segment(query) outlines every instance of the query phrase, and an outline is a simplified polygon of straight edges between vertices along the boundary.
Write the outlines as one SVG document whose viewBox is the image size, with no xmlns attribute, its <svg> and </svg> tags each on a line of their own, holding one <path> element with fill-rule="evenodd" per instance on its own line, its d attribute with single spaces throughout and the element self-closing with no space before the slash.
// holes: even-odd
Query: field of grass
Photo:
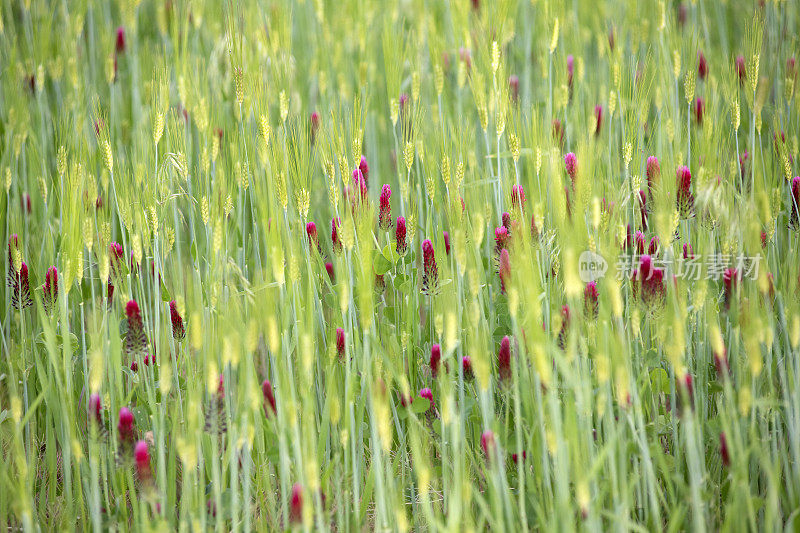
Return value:
<svg viewBox="0 0 800 533">
<path fill-rule="evenodd" d="M 93 530 L 142 531 L 572 531 L 800 531 L 800 91 L 799 87 L 800 5 L 793 0 L 572 0 L 0 0 L 0 224 L 4 241 L 0 295 L 0 525 L 3 531 Z"/>
</svg>

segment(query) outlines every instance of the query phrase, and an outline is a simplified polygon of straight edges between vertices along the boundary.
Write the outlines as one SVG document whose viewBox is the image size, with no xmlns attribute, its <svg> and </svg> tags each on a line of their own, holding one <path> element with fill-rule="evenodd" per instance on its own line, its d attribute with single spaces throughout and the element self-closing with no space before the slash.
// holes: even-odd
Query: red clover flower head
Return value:
<svg viewBox="0 0 800 533">
<path fill-rule="evenodd" d="M 430 293 L 434 291 L 438 283 L 438 268 L 434 253 L 434 249 L 431 241 L 426 239 L 423 243 L 422 247 L 423 253 L 423 275 L 422 282 L 423 292 Z"/>
<path fill-rule="evenodd" d="M 730 308 L 731 303 L 735 295 L 736 289 L 740 278 L 738 270 L 735 268 L 727 268 L 723 274 L 724 296 L 724 308 L 727 312 Z"/>
<path fill-rule="evenodd" d="M 310 129 L 311 143 L 314 144 L 316 139 L 316 136 L 320 126 L 320 116 L 318 112 L 315 111 L 310 114 Z"/>
<path fill-rule="evenodd" d="M 512 103 L 516 105 L 518 101 L 519 97 L 519 79 L 517 75 L 512 74 L 508 80 L 509 86 L 509 90 Z"/>
<path fill-rule="evenodd" d="M 639 190 L 639 202 L 641 218 L 641 222 L 642 228 L 646 230 L 648 226 L 648 215 L 647 192 L 644 190 Z"/>
<path fill-rule="evenodd" d="M 705 107 L 704 99 L 698 96 L 695 101 L 694 107 L 694 111 L 695 121 L 698 126 L 702 126 L 703 119 Z"/>
<path fill-rule="evenodd" d="M 126 41 L 125 30 L 123 26 L 119 26 L 116 30 L 115 50 L 116 54 L 120 54 L 125 52 L 126 45 Z"/>
<path fill-rule="evenodd" d="M 135 300 L 130 300 L 126 305 L 127 329 L 124 344 L 124 349 L 127 355 L 131 355 L 135 356 L 146 353 L 147 339 L 143 324 L 140 308 L 138 304 Z"/>
<path fill-rule="evenodd" d="M 308 238 L 309 247 L 316 248 L 321 254 L 322 252 L 321 247 L 318 236 L 317 228 L 315 222 L 308 222 L 306 225 L 306 231 Z"/>
<path fill-rule="evenodd" d="M 360 159 L 359 165 L 359 169 L 363 177 L 365 186 L 368 186 L 369 174 L 369 166 L 367 162 L 366 157 L 362 155 Z"/>
<path fill-rule="evenodd" d="M 505 293 L 508 282 L 509 283 L 511 276 L 511 272 L 510 259 L 508 250 L 504 248 L 501 250 L 499 258 L 499 274 L 501 285 L 501 293 Z"/>
<path fill-rule="evenodd" d="M 119 437 L 121 442 L 132 442 L 134 437 L 134 419 L 133 414 L 128 407 L 122 407 L 119 412 L 117 430 L 118 428 Z"/>
<path fill-rule="evenodd" d="M 340 358 L 345 356 L 346 346 L 345 333 L 343 328 L 336 328 L 336 344 L 337 352 Z"/>
<path fill-rule="evenodd" d="M 272 386 L 269 380 L 265 379 L 262 383 L 262 393 L 264 398 L 265 406 L 265 412 L 267 417 L 271 416 L 271 414 L 276 414 L 276 401 L 274 395 Z"/>
<path fill-rule="evenodd" d="M 25 262 L 21 262 L 19 272 L 13 275 L 12 286 L 12 305 L 15 309 L 20 310 L 30 306 L 33 302 L 30 292 L 29 277 L 28 268 Z"/>
<path fill-rule="evenodd" d="M 45 309 L 48 314 L 51 314 L 55 308 L 58 296 L 58 273 L 55 266 L 51 266 L 47 270 L 43 287 L 43 302 Z"/>
<path fill-rule="evenodd" d="M 503 212 L 501 216 L 501 218 L 502 226 L 506 228 L 506 229 L 510 234 L 510 232 L 512 228 L 512 222 L 511 215 L 507 212 Z"/>
<path fill-rule="evenodd" d="M 492 460 L 495 454 L 496 448 L 494 433 L 490 430 L 486 430 L 481 434 L 480 443 L 482 449 L 484 454 L 488 460 Z"/>
<path fill-rule="evenodd" d="M 406 93 L 402 93 L 399 98 L 399 105 L 401 117 L 404 117 L 409 103 L 409 95 Z M 463 58 L 463 53 L 462 56 Z"/>
<path fill-rule="evenodd" d="M 660 176 L 660 167 L 658 159 L 654 156 L 649 156 L 646 162 L 646 173 L 648 188 L 652 194 L 654 186 L 658 183 Z"/>
<path fill-rule="evenodd" d="M 435 408 L 435 403 L 433 398 L 433 394 L 431 389 L 426 387 L 419 391 L 419 397 L 429 400 L 429 410 L 427 411 L 431 411 Z"/>
<path fill-rule="evenodd" d="M 385 231 L 391 229 L 392 225 L 390 200 L 392 192 L 390 187 L 387 183 L 382 186 L 379 202 L 379 228 Z"/>
<path fill-rule="evenodd" d="M 185 327 L 181 316 L 178 310 L 175 299 L 169 302 L 170 315 L 172 327 L 173 337 L 176 341 L 182 341 L 185 337 Z"/>
<path fill-rule="evenodd" d="M 735 62 L 735 69 L 740 85 L 743 85 L 747 78 L 746 71 L 745 60 L 744 56 L 740 54 L 736 57 Z"/>
<path fill-rule="evenodd" d="M 290 522 L 294 524 L 298 524 L 302 522 L 303 499 L 302 486 L 300 483 L 295 483 L 292 488 L 292 491 L 290 505 Z"/>
<path fill-rule="evenodd" d="M 726 467 L 730 466 L 730 455 L 725 432 L 720 432 L 719 439 L 720 451 L 720 455 L 723 466 Z"/>
<path fill-rule="evenodd" d="M 121 275 L 120 267 L 124 262 L 124 252 L 122 246 L 116 242 L 112 242 L 109 247 L 109 257 L 112 276 L 117 277 Z"/>
<path fill-rule="evenodd" d="M 594 109 L 594 113 L 596 121 L 595 128 L 595 136 L 599 136 L 601 130 L 603 113 L 603 109 L 601 105 L 596 105 Z"/>
<path fill-rule="evenodd" d="M 552 132 L 553 140 L 557 142 L 559 146 L 559 148 L 563 148 L 564 140 L 564 130 L 561 121 L 558 119 L 554 119 L 552 122 Z"/>
<path fill-rule="evenodd" d="M 341 240 L 339 234 L 339 229 L 340 223 L 338 217 L 334 217 L 331 221 L 331 236 L 332 246 L 333 252 L 337 255 L 341 253 L 343 248 Z"/>
<path fill-rule="evenodd" d="M 573 152 L 569 152 L 564 156 L 565 167 L 566 171 L 569 176 L 571 180 L 573 189 L 575 183 L 577 168 L 577 161 L 576 156 Z"/>
<path fill-rule="evenodd" d="M 136 443 L 134 451 L 134 455 L 138 477 L 141 482 L 147 482 L 151 481 L 152 471 L 151 473 L 150 459 L 150 455 L 147 442 L 143 440 L 141 440 Z"/>
<path fill-rule="evenodd" d="M 513 208 L 521 210 L 524 210 L 524 207 L 526 199 L 523 187 L 522 185 L 513 185 L 512 188 L 511 200 Z"/>
<path fill-rule="evenodd" d="M 464 379 L 468 381 L 474 379 L 474 374 L 471 363 L 471 360 L 469 356 L 462 356 L 462 370 Z"/>
<path fill-rule="evenodd" d="M 395 235 L 396 241 L 396 250 L 398 254 L 402 256 L 406 253 L 407 249 L 406 234 L 406 221 L 404 217 L 398 217 L 396 223 Z"/>
<path fill-rule="evenodd" d="M 694 206 L 694 197 L 691 189 L 692 181 L 691 173 L 688 167 L 684 166 L 679 166 L 676 172 L 677 182 L 677 206 L 682 217 L 687 218 L 692 214 Z"/>
<path fill-rule="evenodd" d="M 574 68 L 574 58 L 571 54 L 567 56 L 567 68 L 568 82 L 568 86 L 571 88 L 573 84 Z"/>
<path fill-rule="evenodd" d="M 441 357 L 441 348 L 439 344 L 434 344 L 431 348 L 429 363 L 431 370 L 432 376 L 435 380 L 437 378 L 439 370 Z"/>
<path fill-rule="evenodd" d="M 495 250 L 498 255 L 501 251 L 507 247 L 510 237 L 508 232 L 508 228 L 504 225 L 495 228 Z"/>
<path fill-rule="evenodd" d="M 702 51 L 698 51 L 698 66 L 697 64 L 698 75 L 701 80 L 703 80 L 706 78 L 708 71 L 708 67 L 706 59 Z"/>
<path fill-rule="evenodd" d="M 589 281 L 584 290 L 584 311 L 587 317 L 593 319 L 597 318 L 599 310 L 599 296 L 596 281 Z"/>
<path fill-rule="evenodd" d="M 89 418 L 91 423 L 95 423 L 99 425 L 102 423 L 102 418 L 101 414 L 102 408 L 102 402 L 99 394 L 94 393 L 89 397 L 88 410 Z"/>
<path fill-rule="evenodd" d="M 498 375 L 501 383 L 505 382 L 511 378 L 511 361 L 510 340 L 508 336 L 504 336 L 500 343 L 500 347 L 498 351 Z"/>
<path fill-rule="evenodd" d="M 649 310 L 654 312 L 658 310 L 663 306 L 666 296 L 666 288 L 663 279 L 664 273 L 663 269 L 654 267 L 651 256 L 642 254 L 638 269 L 634 271 L 633 275 L 634 285 L 634 290 L 641 293 L 642 300 Z"/>
</svg>

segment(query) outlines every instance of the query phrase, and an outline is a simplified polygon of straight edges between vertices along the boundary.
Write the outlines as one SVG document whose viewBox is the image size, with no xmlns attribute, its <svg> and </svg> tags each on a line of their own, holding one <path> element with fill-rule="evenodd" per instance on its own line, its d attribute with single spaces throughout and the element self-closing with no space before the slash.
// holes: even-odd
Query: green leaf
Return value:
<svg viewBox="0 0 800 533">
<path fill-rule="evenodd" d="M 400 257 L 395 248 L 392 244 L 388 244 L 383 248 L 382 253 L 383 257 L 390 261 L 392 265 L 396 264 Z"/>
<path fill-rule="evenodd" d="M 70 332 L 68 337 L 71 350 L 71 354 L 77 352 L 80 346 L 80 343 L 76 335 Z M 46 348 L 47 344 L 46 338 L 44 332 L 42 332 L 37 335 L 36 339 L 36 343 Z M 55 337 L 56 346 L 59 348 L 63 347 L 62 337 L 60 334 L 56 334 Z"/>
<path fill-rule="evenodd" d="M 417 396 L 413 401 L 411 407 L 412 411 L 416 414 L 420 414 L 426 412 L 430 407 L 430 400 Z"/>
<path fill-rule="evenodd" d="M 375 256 L 373 263 L 373 267 L 377 275 L 383 275 L 387 273 L 391 269 L 393 265 L 387 258 L 382 255 Z"/>
<path fill-rule="evenodd" d="M 668 373 L 662 368 L 654 368 L 650 373 L 651 386 L 655 394 L 669 392 L 670 387 Z"/>
<path fill-rule="evenodd" d="M 161 298 L 163 302 L 168 302 L 172 300 L 171 295 L 167 288 L 166 287 L 163 281 L 163 279 L 160 279 L 161 294 Z"/>
</svg>

